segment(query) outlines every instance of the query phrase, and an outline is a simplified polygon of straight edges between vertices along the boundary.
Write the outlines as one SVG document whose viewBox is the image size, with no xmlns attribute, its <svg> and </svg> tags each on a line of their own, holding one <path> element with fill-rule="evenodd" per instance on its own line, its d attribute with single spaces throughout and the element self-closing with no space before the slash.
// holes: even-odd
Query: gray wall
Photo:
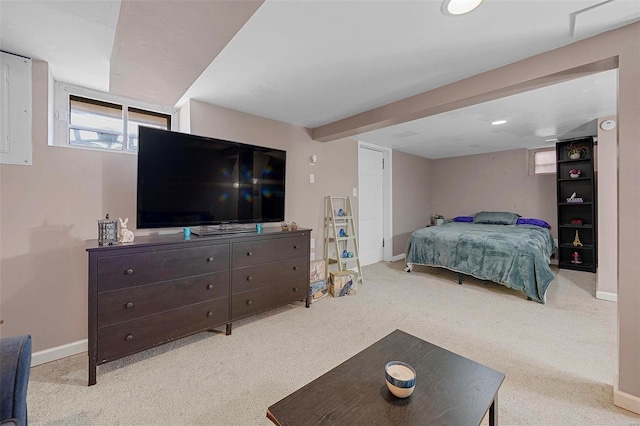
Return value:
<svg viewBox="0 0 640 426">
<path fill-rule="evenodd" d="M 432 198 L 436 188 L 433 183 L 432 174 L 434 161 L 421 157 L 400 152 L 394 150 L 393 155 L 392 179 L 393 191 L 393 256 L 404 254 L 408 237 L 414 230 L 425 227 L 429 223 L 431 215 L 434 214 L 432 207 Z"/>
<path fill-rule="evenodd" d="M 547 175 L 529 175 L 527 150 L 521 149 L 492 153 L 433 160 L 432 184 L 437 189 L 433 191 L 432 206 L 435 213 L 443 214 L 447 218 L 463 215 L 473 215 L 480 211 L 508 211 L 520 214 L 522 216 L 543 219 L 551 225 L 554 238 L 557 234 L 556 181 L 555 174 Z"/>
<path fill-rule="evenodd" d="M 50 83 L 47 63 L 34 61 L 32 78 L 33 126 L 33 166 L 0 165 L 0 215 L 2 226 L 0 237 L 0 316 L 4 322 L 0 331 L 2 336 L 32 334 L 34 352 L 79 342 L 87 338 L 87 256 L 85 250 L 85 240 L 98 238 L 96 221 L 108 212 L 114 217 L 130 217 L 129 227 L 137 235 L 149 234 L 148 230 L 135 230 L 137 159 L 136 155 L 48 146 L 48 96 Z M 326 143 L 312 141 L 306 129 L 193 101 L 180 112 L 183 129 L 191 128 L 192 133 L 278 148 L 287 149 L 287 177 L 286 220 L 295 221 L 302 227 L 313 228 L 316 256 L 322 257 L 323 196 L 328 195 L 349 195 L 357 183 L 357 144 L 349 139 Z M 310 167 L 308 159 L 311 154 L 318 155 L 318 164 Z M 309 184 L 309 175 L 315 173 L 316 184 Z"/>
</svg>

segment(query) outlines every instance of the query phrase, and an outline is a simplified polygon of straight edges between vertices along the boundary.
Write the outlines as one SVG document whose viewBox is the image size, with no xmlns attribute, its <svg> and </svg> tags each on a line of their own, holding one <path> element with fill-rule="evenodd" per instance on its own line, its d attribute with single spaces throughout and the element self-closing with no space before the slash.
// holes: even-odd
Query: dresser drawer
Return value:
<svg viewBox="0 0 640 426">
<path fill-rule="evenodd" d="M 232 293 L 237 293 L 272 285 L 286 281 L 297 280 L 301 282 L 308 278 L 307 269 L 309 260 L 308 257 L 299 257 L 287 260 L 234 269 L 232 272 Z"/>
<path fill-rule="evenodd" d="M 223 297 L 229 297 L 229 271 L 215 273 L 156 283 L 102 293 L 98 295 L 98 328 L 155 314 L 180 307 Z"/>
<path fill-rule="evenodd" d="M 233 243 L 232 253 L 233 259 L 233 268 L 235 268 L 288 259 L 295 257 L 299 257 L 308 256 L 309 250 L 309 238 L 301 235 L 296 237 L 280 238 Z"/>
<path fill-rule="evenodd" d="M 163 281 L 214 272 L 228 270 L 229 266 L 228 244 L 184 249 L 167 250 L 118 256 L 99 257 L 97 261 L 98 285 L 98 292 L 108 291 L 161 281 Z"/>
<path fill-rule="evenodd" d="M 228 298 L 223 298 L 188 306 L 135 320 L 117 324 L 106 327 L 98 328 L 98 346 L 97 350 L 98 364 L 124 356 L 204 330 L 227 322 L 228 314 Z"/>
<path fill-rule="evenodd" d="M 308 278 L 304 281 L 290 281 L 241 293 L 234 294 L 232 298 L 232 319 L 237 319 L 257 313 L 298 300 L 303 300 L 308 296 L 309 290 Z"/>
</svg>

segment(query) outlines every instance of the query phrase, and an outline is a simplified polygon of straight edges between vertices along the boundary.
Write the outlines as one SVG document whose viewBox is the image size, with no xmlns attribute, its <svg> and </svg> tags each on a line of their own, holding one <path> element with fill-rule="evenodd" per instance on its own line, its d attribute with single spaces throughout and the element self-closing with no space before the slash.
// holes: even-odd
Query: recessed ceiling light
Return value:
<svg viewBox="0 0 640 426">
<path fill-rule="evenodd" d="M 454 16 L 462 15 L 470 12 L 477 8 L 481 4 L 483 0 L 444 0 L 442 7 L 442 11 L 445 15 Z"/>
<path fill-rule="evenodd" d="M 491 122 L 491 125 L 499 125 L 504 124 L 508 121 L 504 120 L 499 120 Z"/>
<path fill-rule="evenodd" d="M 552 138 L 550 139 L 546 139 L 545 142 L 556 142 L 559 140 L 556 138 Z"/>
</svg>

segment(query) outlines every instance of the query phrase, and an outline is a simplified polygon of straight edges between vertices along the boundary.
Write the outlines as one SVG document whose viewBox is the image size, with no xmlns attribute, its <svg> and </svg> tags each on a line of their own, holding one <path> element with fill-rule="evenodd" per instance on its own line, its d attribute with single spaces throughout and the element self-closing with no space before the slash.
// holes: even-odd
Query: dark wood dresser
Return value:
<svg viewBox="0 0 640 426">
<path fill-rule="evenodd" d="M 99 246 L 96 240 L 87 241 L 89 282 L 88 325 L 89 385 L 96 384 L 96 370 L 98 365 L 192 334 L 226 324 L 226 333 L 231 334 L 232 321 L 299 300 L 304 300 L 309 308 L 309 269 L 310 229 L 300 229 L 296 231 L 282 231 L 278 228 L 265 228 L 262 233 L 227 234 L 186 239 L 180 234 L 140 237 L 133 243 Z"/>
</svg>

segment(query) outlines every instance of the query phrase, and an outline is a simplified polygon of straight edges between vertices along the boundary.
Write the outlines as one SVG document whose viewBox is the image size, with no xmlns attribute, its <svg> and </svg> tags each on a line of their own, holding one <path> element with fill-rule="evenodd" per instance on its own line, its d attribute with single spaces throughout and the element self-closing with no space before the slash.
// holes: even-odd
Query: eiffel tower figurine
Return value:
<svg viewBox="0 0 640 426">
<path fill-rule="evenodd" d="M 576 232 L 574 240 L 572 244 L 574 247 L 578 247 L 578 246 L 582 247 L 583 245 L 579 239 L 578 230 L 576 230 Z"/>
</svg>

